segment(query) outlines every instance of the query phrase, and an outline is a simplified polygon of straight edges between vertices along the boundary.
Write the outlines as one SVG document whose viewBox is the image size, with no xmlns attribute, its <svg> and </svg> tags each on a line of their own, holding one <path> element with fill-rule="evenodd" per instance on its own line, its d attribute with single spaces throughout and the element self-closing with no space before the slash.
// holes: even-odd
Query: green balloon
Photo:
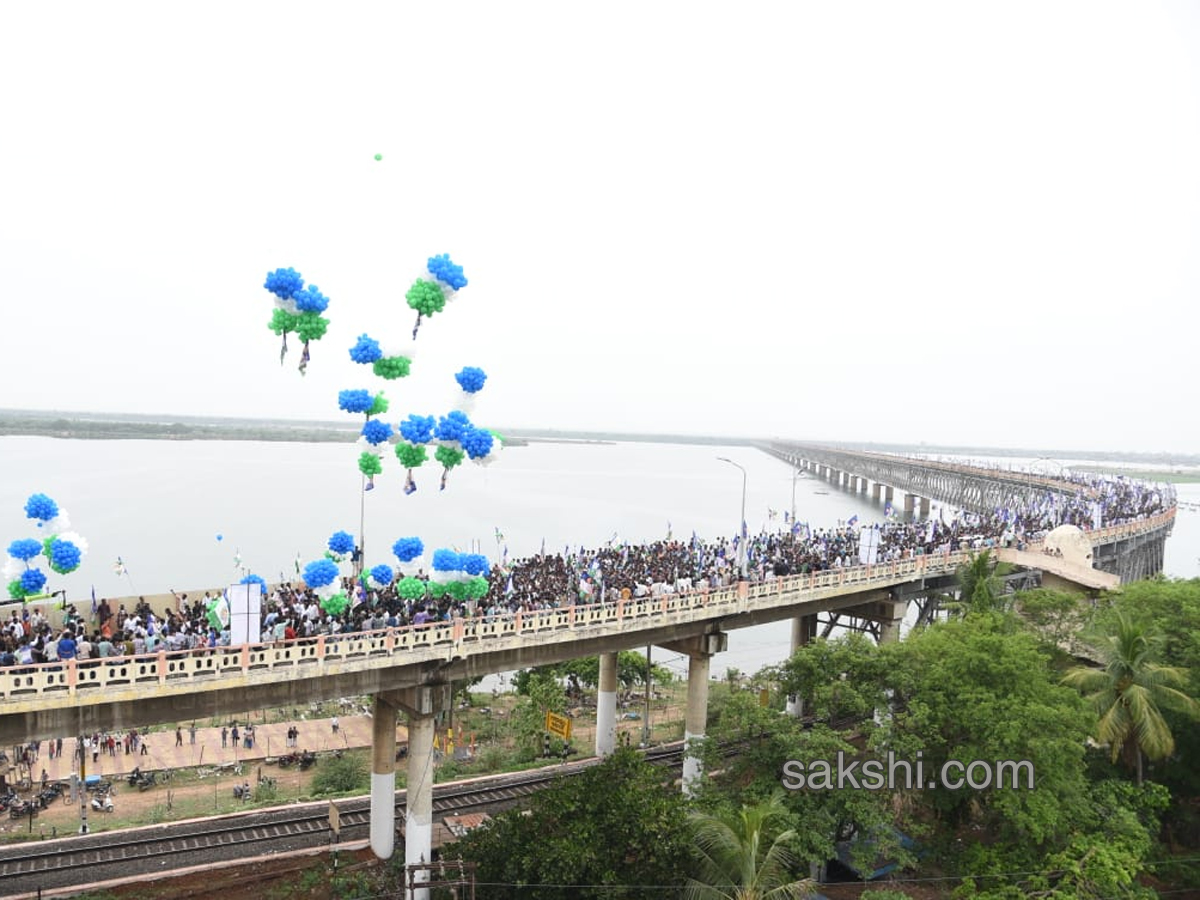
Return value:
<svg viewBox="0 0 1200 900">
<path fill-rule="evenodd" d="M 405 295 L 409 306 L 425 316 L 432 316 L 435 312 L 439 312 L 445 307 L 445 296 L 440 286 L 434 281 L 418 279 Z"/>
<path fill-rule="evenodd" d="M 299 317 L 288 312 L 282 309 L 276 308 L 273 312 L 272 320 L 269 324 L 269 328 L 275 333 L 280 335 L 296 331 Z"/>
<path fill-rule="evenodd" d="M 485 577 L 477 576 L 466 583 L 468 597 L 472 599 L 481 599 L 487 594 L 489 587 L 488 581 Z"/>
<path fill-rule="evenodd" d="M 375 454 L 364 451 L 360 456 L 358 464 L 361 472 L 368 477 L 372 477 L 382 472 L 382 465 L 379 458 Z"/>
<path fill-rule="evenodd" d="M 13 600 L 22 600 L 27 596 L 27 592 L 23 588 L 19 579 L 10 582 L 7 587 L 9 596 Z"/>
<path fill-rule="evenodd" d="M 377 161 L 381 161 L 383 157 L 382 158 L 382 154 L 375 154 L 374 159 Z"/>
<path fill-rule="evenodd" d="M 447 593 L 447 587 L 445 584 L 433 582 L 428 582 L 428 589 L 429 595 L 433 598 L 439 598 L 443 596 Z"/>
<path fill-rule="evenodd" d="M 456 601 L 461 601 L 467 599 L 469 588 L 469 582 L 452 582 L 447 585 L 447 593 Z"/>
<path fill-rule="evenodd" d="M 401 579 L 397 584 L 397 591 L 400 597 L 404 599 L 418 599 L 424 597 L 426 593 L 426 583 L 420 579 L 413 577 L 406 577 Z"/>
<path fill-rule="evenodd" d="M 366 414 L 369 416 L 381 415 L 387 412 L 389 407 L 389 402 L 381 391 L 374 396 L 372 405 L 368 410 Z"/>
<path fill-rule="evenodd" d="M 465 457 L 464 452 L 447 446 L 440 446 L 435 453 L 435 458 L 439 462 L 447 469 L 451 469 L 461 463 Z"/>
<path fill-rule="evenodd" d="M 320 339 L 325 334 L 330 320 L 321 317 L 318 313 L 301 313 L 297 318 L 295 329 L 302 341 L 312 341 Z"/>
<path fill-rule="evenodd" d="M 403 466 L 408 469 L 416 468 L 423 464 L 428 458 L 425 445 L 417 445 L 406 443 L 400 443 L 395 446 L 395 454 Z"/>
<path fill-rule="evenodd" d="M 400 356 L 396 357 L 384 357 L 374 362 L 373 371 L 379 377 L 390 380 L 406 377 L 410 371 L 411 361 L 405 357 Z"/>
<path fill-rule="evenodd" d="M 331 597 L 322 600 L 320 604 L 320 608 L 331 615 L 339 615 L 346 609 L 349 604 L 348 596 L 344 593 L 338 593 Z"/>
</svg>

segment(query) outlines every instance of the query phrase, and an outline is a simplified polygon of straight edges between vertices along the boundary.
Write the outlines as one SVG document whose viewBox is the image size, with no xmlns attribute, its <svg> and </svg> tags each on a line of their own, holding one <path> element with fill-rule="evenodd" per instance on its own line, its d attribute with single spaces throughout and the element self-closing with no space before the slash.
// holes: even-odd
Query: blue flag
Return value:
<svg viewBox="0 0 1200 900">
<path fill-rule="evenodd" d="M 847 526 L 850 527 L 854 526 L 858 522 L 859 518 L 855 513 L 847 522 Z"/>
</svg>

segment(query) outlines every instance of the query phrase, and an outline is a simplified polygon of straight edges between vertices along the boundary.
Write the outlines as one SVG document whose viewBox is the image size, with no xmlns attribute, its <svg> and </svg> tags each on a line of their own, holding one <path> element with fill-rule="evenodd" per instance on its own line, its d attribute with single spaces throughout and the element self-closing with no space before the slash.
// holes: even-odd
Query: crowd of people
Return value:
<svg viewBox="0 0 1200 900">
<path fill-rule="evenodd" d="M 779 530 L 714 539 L 662 540 L 633 545 L 612 540 L 603 547 L 539 554 L 492 567 L 487 595 L 477 601 L 457 601 L 446 595 L 406 600 L 392 587 L 368 591 L 361 579 L 346 577 L 344 584 L 353 601 L 341 614 L 328 613 L 317 596 L 301 583 L 278 585 L 264 598 L 260 640 L 269 642 L 371 631 L 463 617 L 493 618 L 520 611 L 526 612 L 728 586 L 743 576 L 753 581 L 959 550 L 995 546 L 1024 546 L 1060 524 L 1074 524 L 1086 530 L 1148 518 L 1174 504 L 1174 495 L 1164 486 L 1087 475 L 1069 477 L 1080 488 L 1076 494 L 1031 491 L 1017 507 L 975 513 L 939 511 L 938 517 L 916 522 L 889 520 L 881 524 L 860 528 L 855 517 L 832 528 L 812 528 L 796 521 Z M 141 597 L 131 610 L 102 601 L 89 623 L 71 606 L 62 627 L 54 629 L 38 610 L 14 612 L 0 632 L 0 666 L 32 665 L 73 659 L 84 660 L 228 646 L 231 631 L 212 626 L 207 613 L 211 597 L 180 594 L 173 607 L 156 611 Z"/>
</svg>

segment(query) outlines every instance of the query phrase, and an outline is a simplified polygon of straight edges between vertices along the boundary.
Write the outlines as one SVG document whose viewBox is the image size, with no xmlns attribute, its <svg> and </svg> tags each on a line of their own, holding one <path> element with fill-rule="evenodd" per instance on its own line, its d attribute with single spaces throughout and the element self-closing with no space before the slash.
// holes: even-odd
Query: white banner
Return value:
<svg viewBox="0 0 1200 900">
<path fill-rule="evenodd" d="M 262 598 L 261 587 L 258 583 L 246 584 L 231 584 L 226 593 L 229 604 L 231 619 L 230 627 L 231 635 L 231 646 L 247 643 L 259 643 L 261 639 L 261 618 Z"/>
<path fill-rule="evenodd" d="M 863 565 L 872 565 L 877 563 L 880 539 L 880 533 L 878 525 L 867 527 L 863 527 L 860 531 L 859 554 L 859 562 Z"/>
</svg>

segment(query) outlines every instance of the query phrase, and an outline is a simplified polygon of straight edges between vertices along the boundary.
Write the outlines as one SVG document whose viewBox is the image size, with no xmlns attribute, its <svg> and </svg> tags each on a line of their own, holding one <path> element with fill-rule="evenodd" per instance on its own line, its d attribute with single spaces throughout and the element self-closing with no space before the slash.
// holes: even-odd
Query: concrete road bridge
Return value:
<svg viewBox="0 0 1200 900">
<path fill-rule="evenodd" d="M 799 470 L 809 472 L 853 493 L 865 493 L 870 485 L 873 501 L 893 502 L 896 489 L 904 493 L 904 513 L 909 516 L 928 517 L 931 499 L 976 513 L 990 513 L 999 508 L 1015 509 L 1048 491 L 1071 498 L 1093 493 L 1074 482 L 1041 474 L 979 467 L 963 464 L 912 458 L 895 455 L 797 443 L 770 443 L 759 448 Z M 1165 540 L 1171 534 L 1174 518 L 1173 514 L 1158 528 L 1105 539 L 1100 532 L 1088 533 L 1095 552 L 1092 565 L 1099 570 L 1117 575 L 1122 583 L 1147 578 L 1162 571 Z"/>
<path fill-rule="evenodd" d="M 955 551 L 869 566 L 848 567 L 711 590 L 489 618 L 464 619 L 370 632 L 269 643 L 0 669 L 0 743 L 16 743 L 74 733 L 112 731 L 363 694 L 373 695 L 371 848 L 381 859 L 394 852 L 396 721 L 401 710 L 407 717 L 409 740 L 405 848 L 408 865 L 431 860 L 433 743 L 436 716 L 450 704 L 450 681 L 598 654 L 601 660 L 597 713 L 596 753 L 606 756 L 616 747 L 617 651 L 657 644 L 689 657 L 685 738 L 701 737 L 705 734 L 711 657 L 726 648 L 728 630 L 790 619 L 793 649 L 816 636 L 818 615 L 846 615 L 866 624 L 880 641 L 897 640 L 909 601 L 917 602 L 925 615 L 937 593 L 950 588 L 969 553 Z M 1155 518 L 1088 533 L 1095 548 L 1161 538 L 1173 523 L 1174 508 Z M 701 777 L 699 759 L 688 757 L 683 768 L 685 792 Z M 801 714 L 802 698 L 793 698 L 788 711 Z M 1081 584 L 1086 573 L 1065 574 Z M 1097 586 L 1116 586 L 1111 577 Z"/>
</svg>

